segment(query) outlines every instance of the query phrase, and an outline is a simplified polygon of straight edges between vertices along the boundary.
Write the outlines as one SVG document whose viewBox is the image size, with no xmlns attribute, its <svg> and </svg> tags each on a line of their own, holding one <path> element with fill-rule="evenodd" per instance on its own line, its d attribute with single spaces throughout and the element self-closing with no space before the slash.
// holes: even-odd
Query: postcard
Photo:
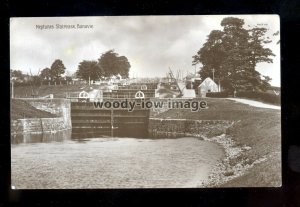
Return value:
<svg viewBox="0 0 300 207">
<path fill-rule="evenodd" d="M 280 17 L 276 15 L 195 15 L 167 16 L 110 16 L 76 17 L 16 17 L 10 19 L 10 38 L 11 168 L 11 189 L 103 189 L 188 188 L 261 187 L 278 187 L 282 185 L 280 46 Z"/>
</svg>

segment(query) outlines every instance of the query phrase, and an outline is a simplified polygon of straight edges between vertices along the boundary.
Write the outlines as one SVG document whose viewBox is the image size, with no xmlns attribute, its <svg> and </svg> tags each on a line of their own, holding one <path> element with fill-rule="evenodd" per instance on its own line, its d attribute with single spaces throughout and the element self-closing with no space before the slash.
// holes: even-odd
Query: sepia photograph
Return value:
<svg viewBox="0 0 300 207">
<path fill-rule="evenodd" d="M 280 17 L 276 15 L 198 15 L 51 17 L 10 17 L 10 87 L 11 189 L 118 189 L 197 188 L 275 187 L 282 187 L 281 104 L 280 31 Z"/>
</svg>

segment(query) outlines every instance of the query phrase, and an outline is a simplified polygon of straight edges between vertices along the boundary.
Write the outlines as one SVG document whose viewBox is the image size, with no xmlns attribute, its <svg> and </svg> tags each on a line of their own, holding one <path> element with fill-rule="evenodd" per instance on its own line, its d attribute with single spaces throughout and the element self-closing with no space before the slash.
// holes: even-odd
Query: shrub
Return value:
<svg viewBox="0 0 300 207">
<path fill-rule="evenodd" d="M 228 97 L 228 92 L 224 91 L 222 92 L 210 92 L 206 93 L 206 97 L 211 97 L 220 98 L 224 98 Z"/>
</svg>

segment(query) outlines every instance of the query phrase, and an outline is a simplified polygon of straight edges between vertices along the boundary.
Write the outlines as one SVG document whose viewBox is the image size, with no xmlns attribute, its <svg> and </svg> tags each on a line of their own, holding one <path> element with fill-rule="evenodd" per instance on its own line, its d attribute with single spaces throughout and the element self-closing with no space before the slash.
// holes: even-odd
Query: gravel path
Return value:
<svg viewBox="0 0 300 207">
<path fill-rule="evenodd" d="M 268 104 L 257 101 L 247 99 L 235 98 L 227 98 L 227 99 L 242 103 L 252 106 L 260 108 L 267 108 L 281 110 L 281 107 L 279 106 Z"/>
</svg>

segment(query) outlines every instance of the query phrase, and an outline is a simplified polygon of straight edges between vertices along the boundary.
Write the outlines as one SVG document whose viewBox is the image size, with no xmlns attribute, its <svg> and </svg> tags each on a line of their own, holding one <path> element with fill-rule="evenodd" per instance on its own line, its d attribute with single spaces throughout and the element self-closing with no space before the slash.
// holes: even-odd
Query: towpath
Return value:
<svg viewBox="0 0 300 207">
<path fill-rule="evenodd" d="M 227 98 L 227 99 L 242 103 L 252 106 L 260 108 L 267 108 L 281 110 L 281 107 L 279 106 L 268 104 L 257 101 L 247 99 L 235 98 Z"/>
</svg>

